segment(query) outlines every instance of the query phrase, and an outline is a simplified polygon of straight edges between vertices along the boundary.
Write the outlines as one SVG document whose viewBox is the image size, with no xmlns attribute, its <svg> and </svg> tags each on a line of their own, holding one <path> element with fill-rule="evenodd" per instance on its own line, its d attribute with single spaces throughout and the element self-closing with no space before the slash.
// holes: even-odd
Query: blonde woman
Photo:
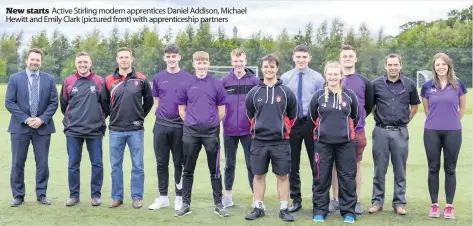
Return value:
<svg viewBox="0 0 473 226">
<path fill-rule="evenodd" d="M 446 205 L 444 209 L 444 218 L 455 218 L 455 216 L 452 205 L 456 188 L 456 177 L 455 173 L 457 160 L 462 142 L 462 125 L 461 120 L 465 112 L 466 106 L 466 96 L 467 90 L 465 86 L 455 75 L 451 58 L 447 55 L 443 53 L 437 53 L 433 59 L 433 79 L 423 84 L 421 91 L 422 100 L 426 116 L 427 116 L 424 127 L 424 144 L 428 162 L 429 173 L 428 174 L 428 186 L 432 203 L 431 209 L 428 216 L 437 218 L 440 217 L 440 208 L 438 203 L 439 175 L 441 160 L 441 153 L 443 148 L 445 181 Z"/>
<path fill-rule="evenodd" d="M 357 96 L 353 91 L 343 87 L 342 83 L 343 73 L 341 64 L 338 62 L 330 62 L 326 64 L 324 72 L 326 82 L 324 89 L 317 91 L 312 98 L 309 107 L 309 112 L 311 119 L 315 125 L 314 134 L 314 142 L 315 152 L 314 156 L 315 166 L 315 178 L 313 204 L 314 221 L 319 222 L 323 222 L 328 214 L 330 201 L 329 192 L 331 184 L 332 172 L 332 168 L 335 161 L 339 185 L 339 195 L 340 213 L 344 218 L 344 222 L 349 223 L 354 223 L 356 218 L 355 213 L 355 207 L 357 202 L 356 185 L 356 154 L 355 127 L 359 122 L 358 103 Z"/>
</svg>

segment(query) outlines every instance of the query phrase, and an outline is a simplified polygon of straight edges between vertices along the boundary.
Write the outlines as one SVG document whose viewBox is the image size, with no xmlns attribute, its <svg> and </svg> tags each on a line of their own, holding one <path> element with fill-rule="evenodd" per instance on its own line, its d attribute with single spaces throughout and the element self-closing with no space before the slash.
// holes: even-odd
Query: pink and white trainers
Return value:
<svg viewBox="0 0 473 226">
<path fill-rule="evenodd" d="M 455 215 L 453 206 L 446 206 L 444 210 L 444 218 L 451 219 L 455 219 Z"/>
<path fill-rule="evenodd" d="M 432 204 L 429 214 L 429 216 L 435 218 L 439 218 L 440 216 L 440 206 L 437 204 Z"/>
</svg>

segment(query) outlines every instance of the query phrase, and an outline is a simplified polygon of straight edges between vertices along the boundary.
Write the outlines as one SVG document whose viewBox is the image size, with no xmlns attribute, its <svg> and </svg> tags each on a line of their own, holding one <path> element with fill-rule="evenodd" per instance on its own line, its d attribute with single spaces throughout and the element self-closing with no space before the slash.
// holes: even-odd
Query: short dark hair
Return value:
<svg viewBox="0 0 473 226">
<path fill-rule="evenodd" d="M 31 53 L 37 53 L 41 55 L 42 58 L 43 56 L 43 51 L 41 49 L 37 48 L 32 48 L 28 51 L 27 55 L 27 59 L 28 59 Z"/>
<path fill-rule="evenodd" d="M 349 45 L 343 45 L 340 50 L 340 52 L 344 50 L 351 50 L 355 51 L 355 48 L 353 46 Z"/>
<path fill-rule="evenodd" d="M 402 60 L 400 55 L 395 53 L 393 53 L 389 54 L 389 55 L 385 57 L 385 64 L 387 63 L 387 59 L 390 58 L 398 58 L 400 65 L 402 65 Z"/>
<path fill-rule="evenodd" d="M 165 55 L 167 53 L 179 54 L 177 53 L 179 53 L 179 49 L 176 45 L 172 44 L 170 44 L 166 46 L 164 50 Z"/>
<path fill-rule="evenodd" d="M 262 58 L 261 59 L 261 65 L 264 61 L 268 61 L 269 63 L 274 62 L 275 62 L 278 67 L 279 67 L 279 60 L 277 56 L 272 54 L 268 54 L 270 55 L 267 55 Z"/>
<path fill-rule="evenodd" d="M 300 44 L 302 45 L 298 45 L 295 47 L 293 52 L 295 53 L 296 52 L 305 52 L 310 53 L 310 48 L 306 45 Z"/>
</svg>

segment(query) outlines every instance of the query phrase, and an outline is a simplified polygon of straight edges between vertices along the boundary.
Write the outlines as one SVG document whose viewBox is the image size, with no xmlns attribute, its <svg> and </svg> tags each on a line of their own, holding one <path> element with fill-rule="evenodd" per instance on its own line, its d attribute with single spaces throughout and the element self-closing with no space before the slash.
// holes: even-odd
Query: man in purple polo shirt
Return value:
<svg viewBox="0 0 473 226">
<path fill-rule="evenodd" d="M 251 171 L 250 162 L 250 148 L 251 144 L 250 125 L 249 121 L 246 115 L 245 100 L 248 93 L 251 89 L 259 84 L 259 80 L 251 69 L 245 68 L 246 64 L 246 53 L 241 49 L 237 48 L 232 51 L 231 56 L 232 63 L 233 68 L 228 75 L 223 78 L 222 82 L 227 92 L 226 107 L 226 116 L 223 122 L 224 134 L 225 165 L 224 174 L 225 193 L 222 200 L 225 207 L 233 206 L 232 193 L 232 189 L 235 177 L 236 155 L 239 141 L 243 147 L 249 183 L 251 189 L 253 190 L 253 175 Z"/>
<path fill-rule="evenodd" d="M 355 70 L 355 65 L 357 61 L 356 52 L 352 46 L 348 45 L 344 45 L 341 49 L 340 54 L 340 63 L 342 64 L 344 76 L 343 81 L 343 86 L 353 91 L 356 95 L 358 99 L 360 118 L 359 122 L 355 128 L 355 139 L 357 143 L 357 162 L 356 185 L 356 189 L 358 200 L 355 209 L 355 214 L 360 215 L 364 212 L 359 199 L 361 192 L 362 173 L 361 164 L 363 153 L 367 143 L 365 132 L 366 117 L 371 113 L 374 104 L 373 97 L 373 89 L 370 81 L 365 77 L 359 74 Z M 333 198 L 329 205 L 329 211 L 334 212 L 339 208 L 338 193 L 338 179 L 336 170 L 334 166 L 332 178 L 332 186 Z"/>
<path fill-rule="evenodd" d="M 176 93 L 180 84 L 190 77 L 190 74 L 179 67 L 179 62 L 181 58 L 178 47 L 174 45 L 169 45 L 165 48 L 163 59 L 167 65 L 166 69 L 161 71 L 154 76 L 152 91 L 157 106 L 156 113 L 156 121 L 153 129 L 154 139 L 154 150 L 157 164 L 157 168 L 159 195 L 149 207 L 149 209 L 154 210 L 169 206 L 168 190 L 169 182 L 169 172 L 168 168 L 170 156 L 170 152 L 172 153 L 174 168 L 175 191 L 176 195 L 175 200 L 175 210 L 179 210 L 182 205 L 182 170 L 184 162 L 182 137 L 183 131 L 183 122 L 179 114 Z"/>
<path fill-rule="evenodd" d="M 439 53 L 434 56 L 433 63 L 433 80 L 428 81 L 422 86 L 421 93 L 424 110 L 427 117 L 425 122 L 424 131 L 424 145 L 427 157 L 429 170 L 428 177 L 428 186 L 432 203 L 429 216 L 436 218 L 440 217 L 440 207 L 438 203 L 439 177 L 439 173 L 441 165 L 441 153 L 443 148 L 445 181 L 446 205 L 444 209 L 444 218 L 455 218 L 453 207 L 453 201 L 456 188 L 456 165 L 462 142 L 462 125 L 461 121 L 466 109 L 466 96 L 467 90 L 464 84 L 455 75 L 452 60 L 449 56 L 443 53 Z"/>
<path fill-rule="evenodd" d="M 222 82 L 213 75 L 208 74 L 210 63 L 209 53 L 198 51 L 193 54 L 193 66 L 196 72 L 188 80 L 184 82 L 177 93 L 179 109 L 179 114 L 184 121 L 183 132 L 183 151 L 185 159 L 183 174 L 183 201 L 182 208 L 176 211 L 175 215 L 180 217 L 190 213 L 191 195 L 196 164 L 202 145 L 204 146 L 207 156 L 208 167 L 211 175 L 211 182 L 215 207 L 214 212 L 221 216 L 228 216 L 228 213 L 222 203 L 222 181 L 220 173 L 220 143 L 219 139 L 220 127 L 220 123 L 225 115 L 225 106 L 226 92 Z"/>
</svg>

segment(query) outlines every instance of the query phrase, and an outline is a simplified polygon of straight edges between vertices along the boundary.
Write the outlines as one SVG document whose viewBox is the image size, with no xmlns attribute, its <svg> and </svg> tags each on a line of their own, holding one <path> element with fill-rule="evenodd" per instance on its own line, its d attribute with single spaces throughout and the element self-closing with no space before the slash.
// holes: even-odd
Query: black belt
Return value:
<svg viewBox="0 0 473 226">
<path fill-rule="evenodd" d="M 404 126 L 399 126 L 383 125 L 375 125 L 378 127 L 388 130 L 401 130 L 399 129 L 404 128 L 407 126 L 402 125 Z"/>
</svg>

